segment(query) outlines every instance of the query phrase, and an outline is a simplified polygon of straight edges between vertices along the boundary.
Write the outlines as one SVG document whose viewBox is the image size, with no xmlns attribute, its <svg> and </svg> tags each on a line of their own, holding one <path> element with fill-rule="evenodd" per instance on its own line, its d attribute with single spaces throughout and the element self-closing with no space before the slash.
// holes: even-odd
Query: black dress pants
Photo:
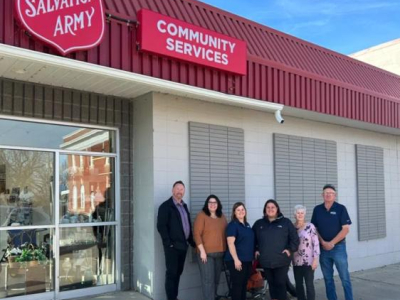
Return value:
<svg viewBox="0 0 400 300">
<path fill-rule="evenodd" d="M 268 282 L 270 295 L 271 299 L 286 300 L 286 296 L 287 289 L 286 291 L 287 275 L 289 266 L 283 266 L 285 267 L 271 268 L 264 268 L 265 276 Z"/>
<path fill-rule="evenodd" d="M 314 277 L 314 272 L 311 267 L 312 266 L 294 266 L 293 268 L 297 295 L 298 300 L 315 300 Z M 306 292 L 305 294 L 304 288 L 304 284 L 305 283 L 306 288 Z"/>
<path fill-rule="evenodd" d="M 228 268 L 230 276 L 230 288 L 231 300 L 246 300 L 247 282 L 250 276 L 252 264 L 252 262 L 242 262 L 242 269 L 243 270 L 239 271 L 235 269 L 234 261 L 225 261 Z"/>
<path fill-rule="evenodd" d="M 187 250 L 179 250 L 172 247 L 170 248 L 164 248 L 165 256 L 166 267 L 165 286 L 166 294 L 168 300 L 176 300 L 178 295 L 180 277 L 183 271 Z"/>
</svg>

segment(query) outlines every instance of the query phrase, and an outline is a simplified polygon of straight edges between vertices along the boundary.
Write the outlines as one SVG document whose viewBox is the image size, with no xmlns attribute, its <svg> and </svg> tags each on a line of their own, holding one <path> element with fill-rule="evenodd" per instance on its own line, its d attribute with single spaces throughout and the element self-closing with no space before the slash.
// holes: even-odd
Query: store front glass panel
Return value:
<svg viewBox="0 0 400 300">
<path fill-rule="evenodd" d="M 38 148 L 96 152 L 115 153 L 115 132 L 110 130 L 96 129 L 50 124 L 28 122 L 4 119 L 0 119 L 0 135 L 1 145 Z"/>
<path fill-rule="evenodd" d="M 88 227 L 84 227 L 64 228 L 60 229 L 60 291 L 66 291 L 105 285 L 115 283 L 115 230 L 114 226 L 92 226 Z"/>
<path fill-rule="evenodd" d="M 54 291 L 54 274 L 53 243 L 54 229 L 36 229 L 22 230 L 11 228 L 7 230 L 0 231 L 0 247 L 2 250 L 0 268 L 0 298 L 6 298 Z"/>
<path fill-rule="evenodd" d="M 0 149 L 0 221 L 2 227 L 49 225 L 54 223 L 53 219 L 54 197 L 53 185 L 54 171 L 54 162 L 55 154 L 50 152 L 28 151 Z"/>
<path fill-rule="evenodd" d="M 31 299 L 33 294 L 42 294 L 47 299 L 69 297 L 69 292 L 81 288 L 83 296 L 96 293 L 96 287 L 116 285 L 116 249 L 115 238 L 117 227 L 116 217 L 115 178 L 116 151 L 115 144 L 116 131 L 111 130 L 97 129 L 0 119 L 0 299 L 12 297 L 23 297 L 19 299 Z"/>
<path fill-rule="evenodd" d="M 102 156 L 76 155 L 60 155 L 60 212 L 60 224 L 87 223 L 110 222 L 115 220 L 115 198 L 113 173 L 115 158 Z"/>
</svg>

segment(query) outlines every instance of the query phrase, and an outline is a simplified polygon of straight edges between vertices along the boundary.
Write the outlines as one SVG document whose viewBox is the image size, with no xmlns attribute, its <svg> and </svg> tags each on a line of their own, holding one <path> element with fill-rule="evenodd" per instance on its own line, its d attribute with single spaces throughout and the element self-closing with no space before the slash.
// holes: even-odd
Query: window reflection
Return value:
<svg viewBox="0 0 400 300">
<path fill-rule="evenodd" d="M 112 151 L 111 148 L 111 132 L 103 130 L 96 129 L 80 128 L 82 129 L 77 129 L 68 134 L 63 137 L 63 141 L 60 147 L 61 149 L 68 150 L 86 151 L 95 152 L 104 152 L 108 153 Z"/>
<path fill-rule="evenodd" d="M 92 227 L 64 228 L 60 230 L 60 290 L 62 291 L 78 289 L 88 287 L 112 284 L 115 282 L 115 263 L 114 226 L 94 226 Z"/>
<path fill-rule="evenodd" d="M 6 150 L 0 150 L 0 226 L 16 226 L 47 225 L 52 224 L 53 196 L 54 154 L 46 152 L 34 151 Z"/>
<path fill-rule="evenodd" d="M 53 230 L 49 229 L 37 229 L 25 230 L 11 229 L 13 230 L 0 231 L 0 246 L 3 250 L 0 262 L 0 298 L 2 298 L 46 292 L 54 290 L 54 265 L 52 249 L 53 242 L 52 238 L 54 234 Z"/>
<path fill-rule="evenodd" d="M 74 150 L 80 151 L 103 152 L 109 153 L 115 151 L 114 140 L 115 133 L 113 131 L 97 129 L 75 127 L 59 125 L 17 121 L 12 120 L 0 119 L 0 138 L 2 145 L 19 146 L 53 149 Z"/>
<path fill-rule="evenodd" d="M 67 290 L 115 283 L 115 226 L 103 226 L 102 222 L 115 221 L 115 195 L 114 178 L 115 158 L 103 156 L 115 150 L 115 132 L 107 130 L 94 129 L 0 119 L 0 137 L 1 145 L 67 150 L 74 154 L 60 154 L 54 151 L 18 150 L 0 149 L 0 228 L 0 288 L 0 299 L 17 296 L 54 291 L 56 279 L 60 284 L 61 290 Z M 55 197 L 59 203 L 59 218 L 61 224 L 93 223 L 94 227 L 61 228 L 56 224 L 57 230 L 37 228 L 38 225 L 54 226 Z M 53 238 L 59 240 L 59 248 L 60 272 L 55 276 L 53 256 Z M 54 174 L 56 156 L 59 163 L 59 174 Z M 59 178 L 59 198 L 55 193 L 55 183 Z M 99 153 L 94 155 L 85 155 L 84 152 Z M 19 226 L 30 226 L 24 230 Z"/>
<path fill-rule="evenodd" d="M 114 158 L 100 156 L 96 157 L 92 156 L 76 155 L 60 155 L 60 223 L 64 224 L 73 223 L 102 222 L 114 221 L 115 209 L 114 202 L 113 172 Z"/>
</svg>

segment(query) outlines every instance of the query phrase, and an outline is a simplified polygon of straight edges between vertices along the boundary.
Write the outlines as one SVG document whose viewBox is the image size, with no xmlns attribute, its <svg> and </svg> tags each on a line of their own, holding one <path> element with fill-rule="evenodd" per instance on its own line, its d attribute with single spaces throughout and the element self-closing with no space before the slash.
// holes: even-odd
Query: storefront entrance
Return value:
<svg viewBox="0 0 400 300">
<path fill-rule="evenodd" d="M 73 125 L 27 122 L 20 120 L 0 119 L 0 299 L 12 297 L 16 299 L 60 299 L 75 298 L 92 294 L 116 290 L 117 284 L 116 270 L 119 269 L 116 258 L 119 250 L 117 245 L 118 225 L 116 218 L 118 214 L 118 183 L 117 130 L 109 128 L 77 127 Z"/>
</svg>

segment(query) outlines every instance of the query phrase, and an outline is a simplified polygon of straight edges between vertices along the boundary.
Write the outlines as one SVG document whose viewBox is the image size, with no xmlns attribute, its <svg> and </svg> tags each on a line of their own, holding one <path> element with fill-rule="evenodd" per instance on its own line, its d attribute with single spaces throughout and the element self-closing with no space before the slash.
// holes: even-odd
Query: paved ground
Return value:
<svg viewBox="0 0 400 300">
<path fill-rule="evenodd" d="M 388 266 L 364 271 L 355 272 L 351 274 L 354 294 L 354 300 L 400 300 L 400 263 Z M 137 293 L 127 291 L 129 292 L 120 292 L 98 296 L 93 298 L 87 298 L 85 299 L 98 300 L 127 300 L 131 299 L 138 300 L 149 300 L 149 299 Z M 317 300 L 325 300 L 325 288 L 323 280 L 317 280 L 315 283 Z M 335 278 L 339 300 L 344 300 L 343 292 L 339 278 Z M 184 300 L 202 300 L 200 299 L 181 299 Z"/>
<path fill-rule="evenodd" d="M 92 298 L 81 298 L 79 299 L 96 300 L 148 300 L 150 299 L 138 293 L 130 291 L 125 291 L 127 292 L 118 292 L 110 294 L 106 294 Z"/>
<path fill-rule="evenodd" d="M 396 264 L 388 266 L 364 271 L 355 272 L 351 274 L 353 288 L 354 300 L 400 300 L 400 264 Z M 316 300 L 325 300 L 325 288 L 323 280 L 317 280 L 315 285 L 317 293 Z M 335 278 L 336 288 L 338 295 L 338 299 L 344 299 L 343 292 L 339 278 Z"/>
</svg>

